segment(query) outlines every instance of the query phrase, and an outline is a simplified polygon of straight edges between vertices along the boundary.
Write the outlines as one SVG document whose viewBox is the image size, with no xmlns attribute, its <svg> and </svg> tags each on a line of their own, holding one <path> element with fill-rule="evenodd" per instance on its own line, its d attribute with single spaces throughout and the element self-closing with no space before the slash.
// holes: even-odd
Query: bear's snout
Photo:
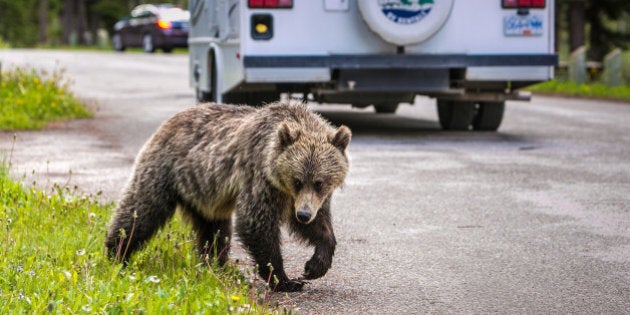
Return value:
<svg viewBox="0 0 630 315">
<path fill-rule="evenodd" d="M 311 218 L 311 213 L 307 211 L 297 211 L 296 216 L 297 220 L 301 223 L 305 223 L 303 224 L 309 223 L 309 222 Z"/>
<path fill-rule="evenodd" d="M 300 223 L 304 224 L 308 224 L 312 222 L 315 218 L 317 216 L 318 210 L 322 205 L 323 199 L 313 192 L 306 189 L 299 193 L 296 197 L 294 207 L 294 213 L 296 220 Z"/>
</svg>

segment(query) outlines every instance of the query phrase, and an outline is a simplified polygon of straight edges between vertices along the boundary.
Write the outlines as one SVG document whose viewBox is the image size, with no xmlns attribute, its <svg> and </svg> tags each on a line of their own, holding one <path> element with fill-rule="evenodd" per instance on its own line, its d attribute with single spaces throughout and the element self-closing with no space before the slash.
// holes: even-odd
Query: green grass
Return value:
<svg viewBox="0 0 630 315">
<path fill-rule="evenodd" d="M 264 293 L 251 288 L 243 274 L 233 264 L 223 268 L 208 265 L 198 258 L 192 244 L 193 240 L 190 230 L 179 217 L 162 229 L 146 248 L 138 253 L 126 268 L 106 257 L 103 243 L 112 208 L 112 204 L 102 204 L 93 198 L 77 197 L 70 189 L 54 186 L 50 193 L 24 186 L 10 179 L 5 162 L 0 167 L 0 314 L 19 313 L 97 313 L 120 314 L 143 313 L 148 314 L 179 313 L 183 314 L 270 313 L 268 300 L 263 298 Z"/>
<path fill-rule="evenodd" d="M 270 296 L 260 280 L 252 285 L 251 275 L 243 274 L 235 264 L 220 268 L 199 258 L 193 245 L 194 239 L 190 227 L 177 216 L 148 243 L 145 249 L 138 252 L 127 267 L 113 261 L 105 254 L 104 241 L 107 227 L 114 205 L 98 202 L 98 196 L 82 197 L 69 188 L 56 185 L 45 191 L 23 185 L 11 179 L 9 169 L 11 153 L 7 164 L 0 153 L 0 314 L 45 313 L 69 313 L 144 314 L 181 313 L 185 314 L 266 313 L 284 311 L 284 309 L 272 308 Z M 40 128 L 50 121 L 63 120 L 79 117 L 88 117 L 92 114 L 68 92 L 60 71 L 49 75 L 33 70 L 17 69 L 3 73 L 0 94 L 0 129 Z"/>
<path fill-rule="evenodd" d="M 554 94 L 558 94 L 571 96 L 588 97 L 611 99 L 627 101 L 630 101 L 630 86 L 626 85 L 612 87 L 599 83 L 578 84 L 574 82 L 558 80 L 552 80 L 528 87 L 526 90 L 536 93 L 536 92 Z"/>
<path fill-rule="evenodd" d="M 63 78 L 63 70 L 57 70 L 50 74 L 32 69 L 17 68 L 0 73 L 0 130 L 17 130 L 40 129 L 44 127 L 49 123 L 55 121 L 62 121 L 70 119 L 92 117 L 93 113 L 68 90 L 69 82 Z"/>
</svg>

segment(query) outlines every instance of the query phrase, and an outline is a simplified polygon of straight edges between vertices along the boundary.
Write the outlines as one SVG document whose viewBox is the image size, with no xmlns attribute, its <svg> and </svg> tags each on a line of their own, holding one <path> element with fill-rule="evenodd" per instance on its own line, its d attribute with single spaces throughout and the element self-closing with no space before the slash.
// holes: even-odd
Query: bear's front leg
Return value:
<svg viewBox="0 0 630 315">
<path fill-rule="evenodd" d="M 289 279 L 284 270 L 283 261 L 280 245 L 280 224 L 281 220 L 276 210 L 271 208 L 274 205 L 267 205 L 262 202 L 257 202 L 252 198 L 247 198 L 247 196 L 242 196 L 237 203 L 237 223 L 236 227 L 239 238 L 254 260 L 258 267 L 258 273 L 269 285 L 272 290 L 289 292 L 300 291 L 306 282 L 298 279 Z M 259 201 L 268 199 L 259 195 Z"/>
<path fill-rule="evenodd" d="M 332 226 L 330 211 L 330 200 L 329 198 L 318 212 L 316 218 L 309 224 L 305 224 L 298 222 L 294 217 L 291 221 L 291 227 L 298 235 L 306 240 L 315 247 L 314 255 L 306 262 L 303 275 L 304 279 L 316 279 L 325 275 L 331 266 L 336 245 L 336 241 Z"/>
</svg>

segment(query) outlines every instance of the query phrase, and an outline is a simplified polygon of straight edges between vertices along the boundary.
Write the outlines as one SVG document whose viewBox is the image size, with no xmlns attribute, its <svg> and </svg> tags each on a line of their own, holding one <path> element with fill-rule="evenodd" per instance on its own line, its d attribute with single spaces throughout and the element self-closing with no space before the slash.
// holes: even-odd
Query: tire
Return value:
<svg viewBox="0 0 630 315">
<path fill-rule="evenodd" d="M 124 45 L 122 40 L 122 36 L 118 33 L 117 33 L 113 35 L 112 40 L 113 49 L 116 51 L 120 51 L 120 52 L 124 51 L 126 47 Z"/>
<path fill-rule="evenodd" d="M 357 1 L 360 13 L 369 28 L 387 42 L 400 46 L 408 45 L 422 42 L 429 38 L 439 30 L 448 18 L 452 8 L 454 0 L 423 1 L 373 1 Z"/>
<path fill-rule="evenodd" d="M 196 88 L 195 91 L 196 95 L 196 99 L 197 103 L 216 102 L 213 94 L 211 90 L 211 92 L 207 92 L 202 90 L 198 88 Z"/>
<path fill-rule="evenodd" d="M 148 34 L 144 34 L 142 40 L 142 47 L 144 52 L 149 53 L 154 53 L 156 49 L 154 43 L 152 35 Z"/>
<path fill-rule="evenodd" d="M 485 131 L 496 131 L 499 127 L 501 123 L 504 114 L 505 102 L 481 102 L 472 123 L 474 130 Z"/>
<path fill-rule="evenodd" d="M 162 46 L 162 51 L 165 53 L 172 53 L 173 49 L 173 47 L 171 46 L 164 46 L 163 48 Z"/>
<path fill-rule="evenodd" d="M 476 111 L 476 104 L 472 102 L 455 101 L 437 100 L 437 107 L 438 115 L 440 124 L 444 130 L 470 130 Z"/>
<path fill-rule="evenodd" d="M 218 103 L 218 98 L 216 92 L 218 90 L 217 86 L 216 73 L 216 65 L 215 67 L 216 62 L 212 53 L 209 57 L 211 61 L 210 62 L 210 69 L 209 78 L 211 86 L 211 91 L 207 92 L 197 87 L 195 91 L 196 93 L 196 99 L 198 103 L 202 103 L 211 102 Z"/>
<path fill-rule="evenodd" d="M 375 104 L 374 107 L 376 113 L 383 114 L 394 114 L 396 111 L 398 107 L 398 104 Z"/>
</svg>

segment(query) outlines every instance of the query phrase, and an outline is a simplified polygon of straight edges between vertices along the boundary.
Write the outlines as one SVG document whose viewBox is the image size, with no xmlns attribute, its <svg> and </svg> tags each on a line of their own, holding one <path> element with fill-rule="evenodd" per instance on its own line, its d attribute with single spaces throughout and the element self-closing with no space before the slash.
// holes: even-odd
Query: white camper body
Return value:
<svg viewBox="0 0 630 315">
<path fill-rule="evenodd" d="M 437 99 L 440 122 L 445 129 L 496 130 L 501 122 L 505 99 L 528 99 L 515 90 L 530 84 L 551 79 L 557 58 L 554 52 L 554 0 L 269 0 L 190 0 L 191 26 L 189 41 L 191 86 L 195 88 L 198 101 L 256 104 L 277 100 L 281 93 L 299 93 L 319 103 L 345 103 L 361 107 L 373 105 L 377 112 L 394 112 L 399 103 L 412 103 L 416 94 L 428 95 Z"/>
</svg>

